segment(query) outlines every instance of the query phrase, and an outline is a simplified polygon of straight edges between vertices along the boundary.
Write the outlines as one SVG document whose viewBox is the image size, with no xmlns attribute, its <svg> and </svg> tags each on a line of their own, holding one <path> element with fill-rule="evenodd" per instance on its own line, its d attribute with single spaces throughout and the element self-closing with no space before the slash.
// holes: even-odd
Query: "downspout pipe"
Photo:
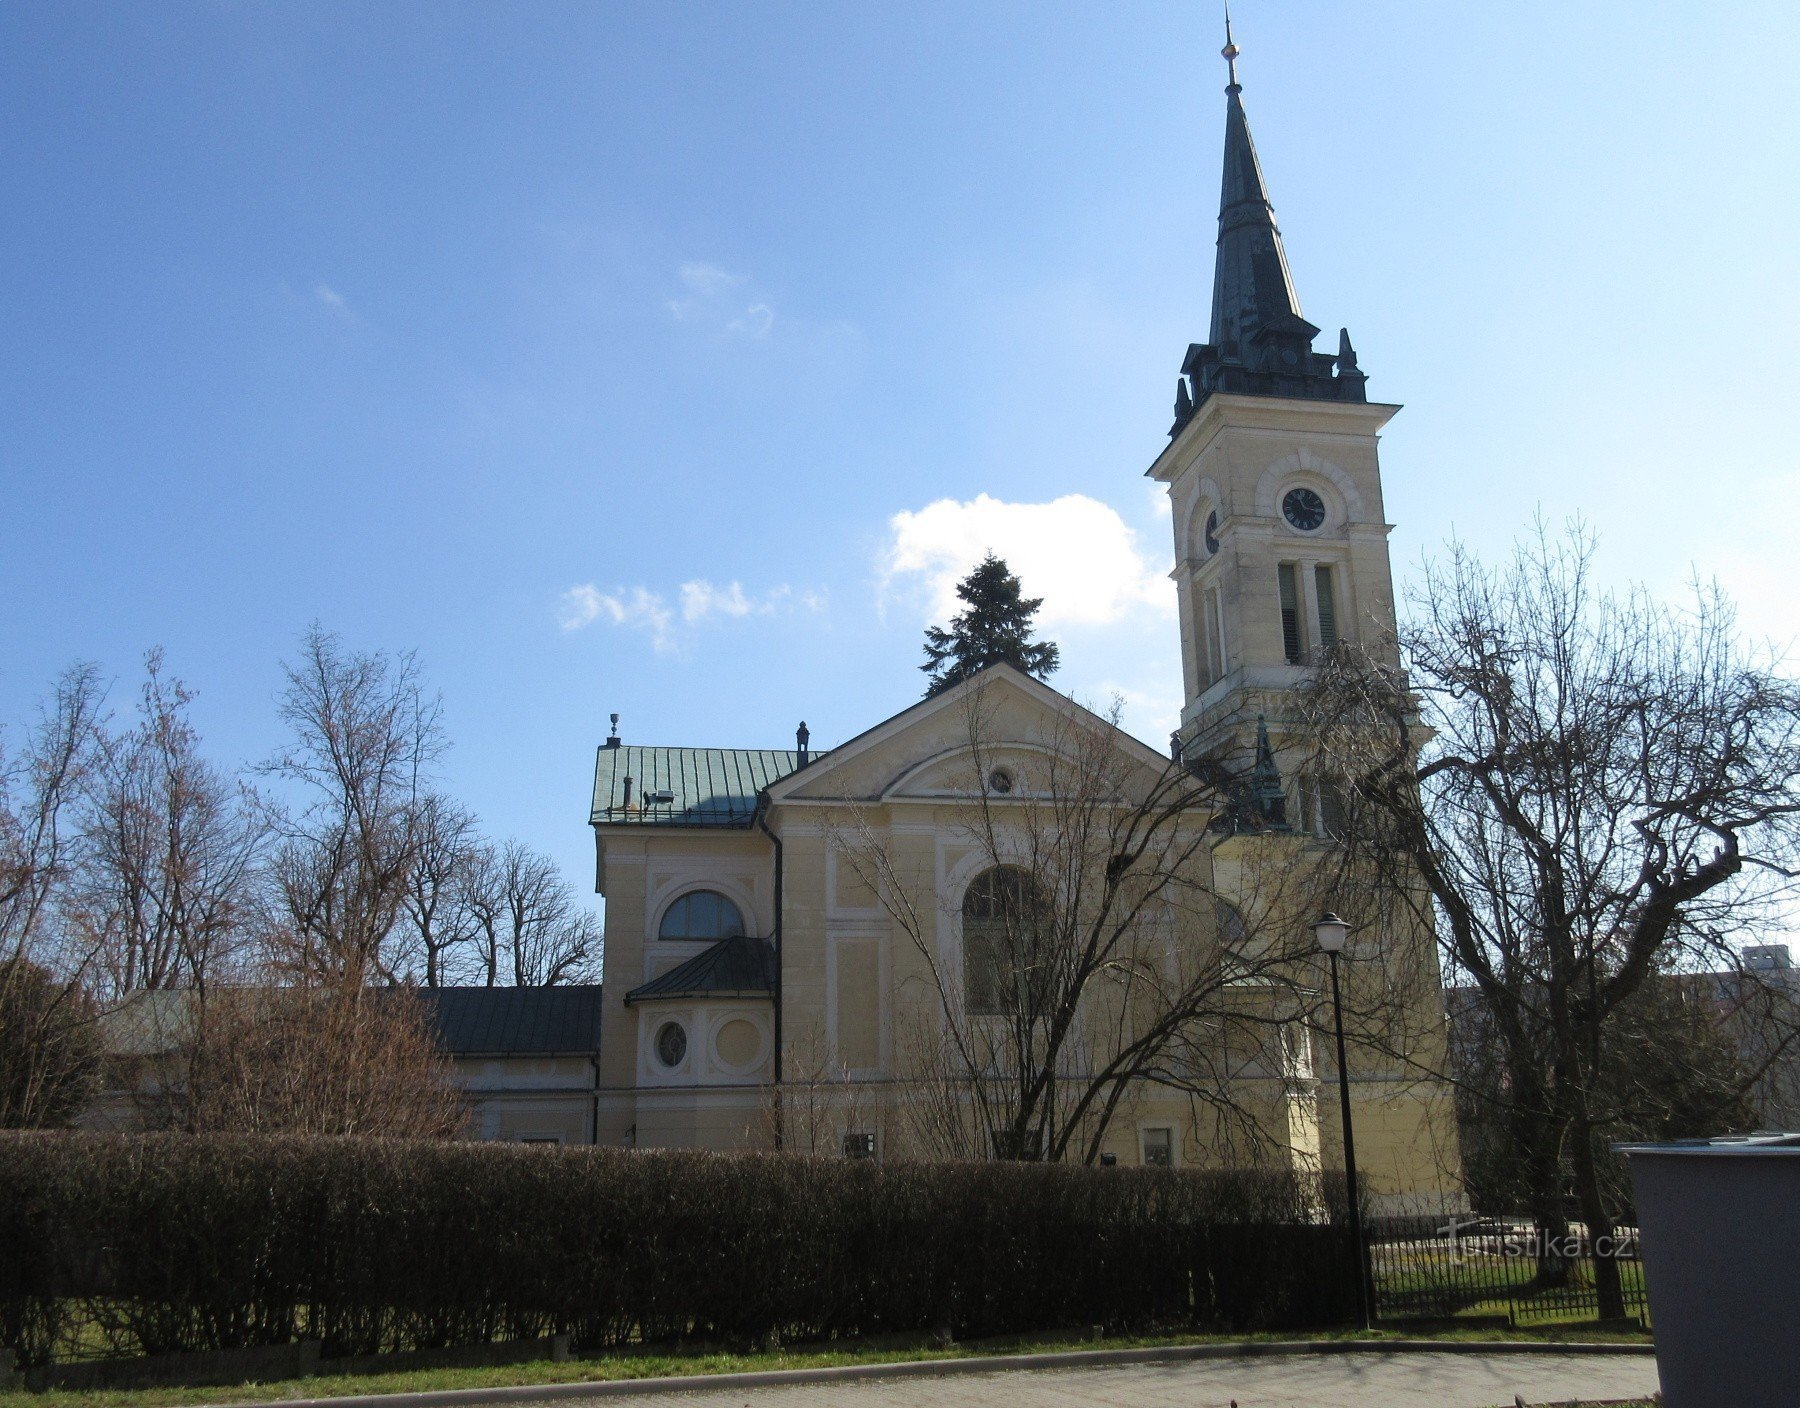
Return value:
<svg viewBox="0 0 1800 1408">
<path fill-rule="evenodd" d="M 775 1109 L 775 1141 L 777 1150 L 785 1145 L 781 1087 L 783 1074 L 783 959 L 784 879 L 784 849 L 782 839 L 769 827 L 767 818 L 768 800 L 766 792 L 759 796 L 756 818 L 758 827 L 772 843 L 774 862 L 774 921 L 772 938 L 774 951 L 773 1004 L 773 1074 Z"/>
</svg>

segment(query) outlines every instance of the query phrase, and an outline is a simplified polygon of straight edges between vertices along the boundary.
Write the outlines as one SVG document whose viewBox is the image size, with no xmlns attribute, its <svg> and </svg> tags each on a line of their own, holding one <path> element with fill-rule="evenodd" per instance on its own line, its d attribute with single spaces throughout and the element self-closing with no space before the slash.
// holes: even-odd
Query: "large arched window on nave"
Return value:
<svg viewBox="0 0 1800 1408">
<path fill-rule="evenodd" d="M 678 940 L 716 940 L 744 935 L 746 931 L 742 915 L 735 903 L 725 896 L 713 890 L 696 890 L 683 895 L 674 901 L 664 913 L 658 931 L 659 938 Z"/>
<path fill-rule="evenodd" d="M 1029 994 L 1025 985 L 1031 971 L 1045 907 L 1038 888 L 1029 873 L 1015 866 L 1002 865 L 990 868 L 976 878 L 965 894 L 962 907 L 962 932 L 966 1011 L 973 1016 L 1013 1014 Z"/>
</svg>

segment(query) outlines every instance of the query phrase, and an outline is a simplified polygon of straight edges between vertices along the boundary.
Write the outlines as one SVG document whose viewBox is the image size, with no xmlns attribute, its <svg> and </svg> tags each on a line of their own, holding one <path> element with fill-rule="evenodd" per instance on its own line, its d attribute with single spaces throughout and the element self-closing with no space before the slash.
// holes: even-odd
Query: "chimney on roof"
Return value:
<svg viewBox="0 0 1800 1408">
<path fill-rule="evenodd" d="M 629 811 L 633 809 L 633 801 L 632 796 L 634 780 L 630 775 L 623 778 L 623 790 L 621 810 Z"/>
<path fill-rule="evenodd" d="M 799 724 L 796 733 L 797 765 L 803 768 L 809 764 L 809 746 L 810 734 L 806 724 L 803 720 Z"/>
<path fill-rule="evenodd" d="M 608 748 L 617 748 L 621 746 L 621 741 L 618 731 L 620 716 L 617 712 L 610 713 L 611 731 L 607 738 L 604 746 Z"/>
</svg>

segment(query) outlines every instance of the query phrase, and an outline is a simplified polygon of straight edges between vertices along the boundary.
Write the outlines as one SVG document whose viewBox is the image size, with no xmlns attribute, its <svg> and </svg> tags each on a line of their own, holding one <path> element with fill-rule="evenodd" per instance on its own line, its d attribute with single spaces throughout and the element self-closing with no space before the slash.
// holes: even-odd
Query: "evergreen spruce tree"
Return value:
<svg viewBox="0 0 1800 1408">
<path fill-rule="evenodd" d="M 968 607 L 952 619 L 949 631 L 935 626 L 926 629 L 926 663 L 919 667 L 930 675 L 927 697 L 940 693 L 990 665 L 1005 662 L 1041 679 L 1057 669 L 1060 649 L 1053 643 L 1032 640 L 1033 618 L 1043 602 L 1041 598 L 1023 599 L 1020 580 L 991 552 L 958 586 L 957 595 Z"/>
</svg>

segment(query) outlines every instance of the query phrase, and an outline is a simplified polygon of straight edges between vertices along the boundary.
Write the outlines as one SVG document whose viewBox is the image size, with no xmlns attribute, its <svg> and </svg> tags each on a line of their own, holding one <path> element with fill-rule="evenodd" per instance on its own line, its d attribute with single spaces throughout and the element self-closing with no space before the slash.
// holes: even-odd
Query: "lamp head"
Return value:
<svg viewBox="0 0 1800 1408">
<path fill-rule="evenodd" d="M 1319 950 L 1328 954 L 1340 954 L 1346 946 L 1350 926 L 1333 912 L 1327 911 L 1312 926 Z"/>
</svg>

